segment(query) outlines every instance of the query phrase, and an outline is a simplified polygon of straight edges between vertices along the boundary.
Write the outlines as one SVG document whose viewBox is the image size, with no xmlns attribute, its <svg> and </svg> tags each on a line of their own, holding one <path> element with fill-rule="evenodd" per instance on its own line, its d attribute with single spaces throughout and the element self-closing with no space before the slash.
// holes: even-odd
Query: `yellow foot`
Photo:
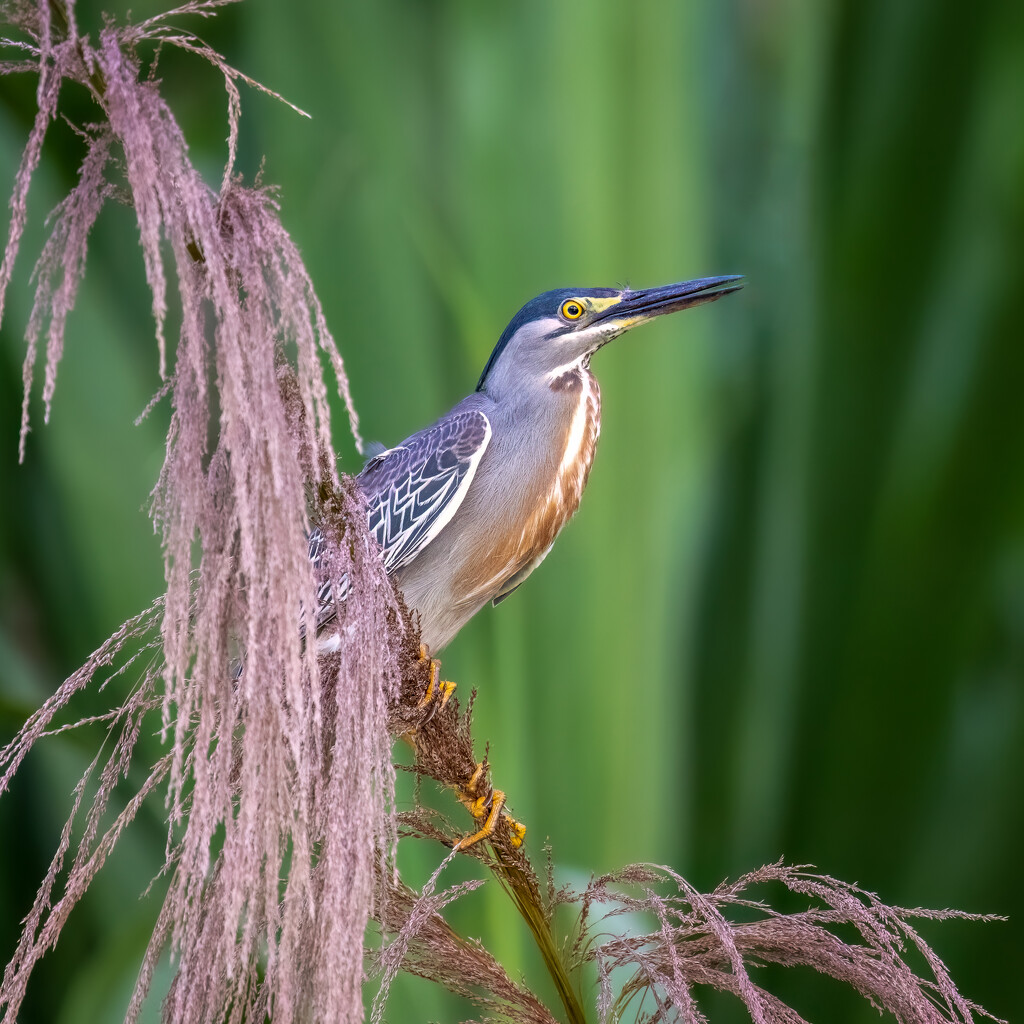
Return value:
<svg viewBox="0 0 1024 1024">
<path fill-rule="evenodd" d="M 490 838 L 494 833 L 506 799 L 505 794 L 499 790 L 493 790 L 491 796 L 491 807 L 480 829 L 474 833 L 461 839 L 455 845 L 453 849 L 463 851 L 483 840 Z"/>
<path fill-rule="evenodd" d="M 456 689 L 456 683 L 449 681 L 437 680 L 440 668 L 440 661 L 429 657 L 426 646 L 421 644 L 420 649 L 420 661 L 429 660 L 430 666 L 429 684 L 426 692 L 419 702 L 418 707 L 422 708 L 431 704 L 437 697 L 440 692 L 440 707 L 444 707 Z"/>
<path fill-rule="evenodd" d="M 506 813 L 505 817 L 511 833 L 510 840 L 512 846 L 517 849 L 523 845 L 527 831 L 526 826 Z"/>
<path fill-rule="evenodd" d="M 477 843 L 493 836 L 502 817 L 507 823 L 511 834 L 510 840 L 515 849 L 522 845 L 526 834 L 526 827 L 512 817 L 504 810 L 506 795 L 502 790 L 491 790 L 487 792 L 480 792 L 480 784 L 485 772 L 484 764 L 480 762 L 469 780 L 459 793 L 459 798 L 476 820 L 483 822 L 478 830 L 458 841 L 454 846 L 455 850 L 464 851 Z"/>
</svg>

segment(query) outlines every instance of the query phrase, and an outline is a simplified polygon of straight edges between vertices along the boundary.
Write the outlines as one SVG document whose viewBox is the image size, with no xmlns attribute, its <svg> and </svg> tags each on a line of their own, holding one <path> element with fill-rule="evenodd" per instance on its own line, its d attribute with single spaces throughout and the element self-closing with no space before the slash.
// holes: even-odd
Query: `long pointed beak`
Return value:
<svg viewBox="0 0 1024 1024">
<path fill-rule="evenodd" d="M 675 312 L 712 301 L 742 288 L 742 276 L 721 276 L 698 279 L 640 291 L 627 291 L 622 294 L 621 300 L 600 313 L 593 322 L 607 321 L 622 322 L 622 328 L 626 329 L 663 314 Z"/>
</svg>

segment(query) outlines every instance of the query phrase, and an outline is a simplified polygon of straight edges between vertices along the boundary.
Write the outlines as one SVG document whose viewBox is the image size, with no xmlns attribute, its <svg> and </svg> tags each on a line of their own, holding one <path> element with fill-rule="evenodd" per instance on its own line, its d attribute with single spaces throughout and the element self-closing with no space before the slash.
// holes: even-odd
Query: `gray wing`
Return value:
<svg viewBox="0 0 1024 1024">
<path fill-rule="evenodd" d="M 452 518 L 464 499 L 491 436 L 491 426 L 486 416 L 477 409 L 454 412 L 393 448 L 370 460 L 358 478 L 358 483 L 367 505 L 369 529 L 381 546 L 386 571 L 391 574 L 411 562 L 437 535 Z"/>
<path fill-rule="evenodd" d="M 381 547 L 385 570 L 390 574 L 412 561 L 452 518 L 465 497 L 491 435 L 490 423 L 484 413 L 473 410 L 453 413 L 398 445 L 370 459 L 356 480 L 367 505 L 368 527 Z M 330 581 L 321 582 L 317 595 L 318 606 L 315 618 L 319 648 L 334 649 L 331 638 L 321 631 L 335 616 L 337 603 L 346 600 L 350 587 L 347 575 L 340 582 L 340 592 L 336 593 Z M 308 557 L 316 570 L 323 566 L 326 539 L 318 526 L 309 533 Z"/>
</svg>

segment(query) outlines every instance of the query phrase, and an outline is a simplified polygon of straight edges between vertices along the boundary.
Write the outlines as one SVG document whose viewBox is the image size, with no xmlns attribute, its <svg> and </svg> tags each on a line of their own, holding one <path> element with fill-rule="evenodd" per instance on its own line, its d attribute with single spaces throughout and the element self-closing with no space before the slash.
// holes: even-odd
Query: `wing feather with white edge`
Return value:
<svg viewBox="0 0 1024 1024">
<path fill-rule="evenodd" d="M 390 574 L 413 560 L 450 521 L 465 497 L 491 436 L 490 422 L 482 412 L 472 410 L 453 413 L 398 445 L 369 460 L 357 480 L 366 503 L 369 529 L 381 547 L 385 570 Z M 336 616 L 336 601 L 344 601 L 349 594 L 348 576 L 342 580 L 340 593 L 335 594 L 330 581 L 322 581 L 317 593 L 318 605 L 315 621 L 318 633 Z M 315 569 L 323 568 L 326 539 L 318 526 L 310 532 L 308 556 Z M 321 637 L 320 645 L 336 648 Z"/>
<path fill-rule="evenodd" d="M 386 571 L 391 574 L 411 562 L 438 534 L 455 514 L 465 497 L 491 436 L 491 426 L 486 416 L 478 410 L 466 410 L 453 413 L 394 448 L 369 461 L 357 480 L 367 503 L 369 529 L 381 546 Z"/>
</svg>

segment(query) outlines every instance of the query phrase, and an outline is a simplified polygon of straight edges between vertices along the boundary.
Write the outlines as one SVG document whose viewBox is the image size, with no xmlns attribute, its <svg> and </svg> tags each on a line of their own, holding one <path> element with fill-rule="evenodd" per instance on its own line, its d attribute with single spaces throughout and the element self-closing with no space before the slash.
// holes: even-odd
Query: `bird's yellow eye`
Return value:
<svg viewBox="0 0 1024 1024">
<path fill-rule="evenodd" d="M 564 318 L 568 320 L 577 320 L 584 314 L 584 307 L 578 300 L 570 299 L 563 303 L 561 309 L 561 313 Z"/>
</svg>

